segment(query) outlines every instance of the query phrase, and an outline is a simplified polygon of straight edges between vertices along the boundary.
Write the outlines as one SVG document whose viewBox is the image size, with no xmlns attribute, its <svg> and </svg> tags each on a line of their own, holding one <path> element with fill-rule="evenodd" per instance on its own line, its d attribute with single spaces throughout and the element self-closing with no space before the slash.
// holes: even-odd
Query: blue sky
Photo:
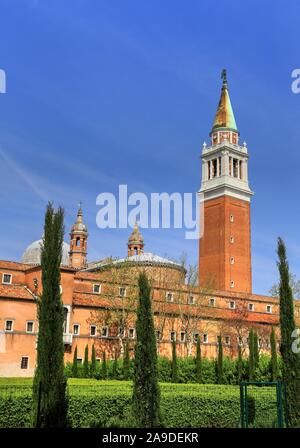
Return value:
<svg viewBox="0 0 300 448">
<path fill-rule="evenodd" d="M 99 259 L 108 255 L 125 256 L 128 230 L 115 229 L 99 230 L 96 225 L 96 196 L 101 192 L 117 190 L 119 184 L 128 184 L 129 192 L 194 192 L 199 189 L 201 177 L 199 157 L 203 140 L 207 141 L 220 93 L 220 73 L 223 66 L 227 68 L 231 98 L 242 141 L 246 140 L 250 154 L 249 170 L 250 184 L 255 193 L 252 202 L 252 238 L 253 290 L 265 294 L 277 279 L 276 258 L 276 237 L 281 235 L 287 244 L 291 270 L 300 278 L 299 192 L 300 188 L 300 96 L 291 92 L 291 71 L 300 67 L 299 46 L 299 2 L 269 1 L 156 1 L 2 0 L 0 22 L 0 68 L 7 72 L 7 94 L 0 96 L 0 258 L 18 260 L 29 243 L 41 236 L 44 209 L 48 198 L 65 207 L 67 233 L 74 219 L 78 201 L 83 201 L 84 214 L 89 230 L 89 259 Z M 185 250 L 191 264 L 197 261 L 198 245 L 196 240 L 185 241 L 184 230 L 158 230 L 144 229 L 145 250 L 176 258 Z"/>
</svg>

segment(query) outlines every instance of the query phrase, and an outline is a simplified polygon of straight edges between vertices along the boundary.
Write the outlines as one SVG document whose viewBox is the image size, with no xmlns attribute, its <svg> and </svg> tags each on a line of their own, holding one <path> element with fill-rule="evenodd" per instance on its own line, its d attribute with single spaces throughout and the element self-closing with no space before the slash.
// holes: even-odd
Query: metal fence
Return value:
<svg viewBox="0 0 300 448">
<path fill-rule="evenodd" d="M 242 382 L 240 385 L 241 427 L 244 428 L 282 428 L 285 426 L 284 417 L 284 388 L 281 382 Z"/>
</svg>

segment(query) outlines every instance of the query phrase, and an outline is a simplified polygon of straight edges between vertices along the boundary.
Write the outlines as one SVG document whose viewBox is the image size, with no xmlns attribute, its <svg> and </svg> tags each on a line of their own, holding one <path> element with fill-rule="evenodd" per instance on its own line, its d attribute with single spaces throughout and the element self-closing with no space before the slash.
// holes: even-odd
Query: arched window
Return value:
<svg viewBox="0 0 300 448">
<path fill-rule="evenodd" d="M 79 247 L 80 245 L 80 238 L 78 238 L 80 237 L 76 238 L 76 247 Z"/>
</svg>

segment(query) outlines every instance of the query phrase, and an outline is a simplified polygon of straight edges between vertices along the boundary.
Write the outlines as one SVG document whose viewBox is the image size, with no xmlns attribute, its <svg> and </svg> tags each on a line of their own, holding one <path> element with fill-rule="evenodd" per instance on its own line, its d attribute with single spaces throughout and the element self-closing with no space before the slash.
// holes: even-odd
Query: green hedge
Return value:
<svg viewBox="0 0 300 448">
<path fill-rule="evenodd" d="M 196 383 L 196 373 L 195 360 L 192 356 L 188 358 L 177 358 L 177 374 L 179 383 Z M 237 360 L 226 357 L 223 360 L 223 376 L 224 384 L 233 385 L 237 384 Z M 208 384 L 216 384 L 216 364 L 214 359 L 202 358 L 202 371 L 203 383 Z M 270 357 L 266 355 L 262 354 L 259 361 L 259 367 L 256 372 L 256 381 L 271 381 Z M 160 382 L 171 382 L 172 378 L 172 374 L 171 363 L 169 359 L 164 357 L 158 357 L 158 378 Z M 117 370 L 115 375 L 113 369 L 113 361 L 107 361 L 107 378 L 112 379 L 123 380 L 123 362 L 120 358 L 117 363 Z M 248 360 L 243 359 L 243 380 L 248 381 Z M 67 363 L 65 371 L 68 378 L 72 378 L 72 363 Z M 84 374 L 83 365 L 78 365 L 78 378 L 84 378 Z M 96 378 L 101 379 L 101 365 L 97 364 Z M 131 359 L 130 368 L 130 379 L 133 379 L 133 362 Z M 281 359 L 279 359 L 279 371 L 281 366 Z"/>
<path fill-rule="evenodd" d="M 161 403 L 161 409 L 165 427 L 235 427 L 239 426 L 240 411 L 239 386 L 192 384 L 169 384 L 163 383 L 161 387 L 162 396 Z M 69 406 L 68 411 L 70 426 L 75 427 L 88 427 L 98 422 L 109 422 L 109 419 L 119 417 L 119 420 L 130 421 L 130 412 L 132 387 L 130 382 L 110 381 L 100 381 L 92 380 L 69 380 L 68 384 L 69 398 Z M 30 426 L 31 402 L 31 387 L 21 383 L 19 387 L 17 382 L 10 382 L 6 388 L 0 382 L 0 427 L 26 427 Z M 273 388 L 259 388 L 258 394 L 256 389 L 253 422 L 253 426 L 272 426 L 272 418 L 277 416 L 272 408 L 275 397 Z M 270 417 L 268 422 L 262 420 L 268 408 Z"/>
</svg>

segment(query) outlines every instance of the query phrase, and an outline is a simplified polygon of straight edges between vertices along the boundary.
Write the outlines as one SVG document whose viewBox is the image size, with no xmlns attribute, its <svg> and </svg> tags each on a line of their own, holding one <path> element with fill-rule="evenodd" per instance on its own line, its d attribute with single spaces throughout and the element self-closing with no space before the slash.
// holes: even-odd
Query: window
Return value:
<svg viewBox="0 0 300 448">
<path fill-rule="evenodd" d="M 186 338 L 186 333 L 183 331 L 181 331 L 180 334 L 180 342 L 185 342 Z"/>
<path fill-rule="evenodd" d="M 75 335 L 79 335 L 80 331 L 80 325 L 78 324 L 74 324 L 73 327 L 73 334 Z"/>
<path fill-rule="evenodd" d="M 214 298 L 210 298 L 209 301 L 209 306 L 214 307 L 216 303 L 216 300 Z"/>
<path fill-rule="evenodd" d="M 22 358 L 21 356 L 21 369 L 28 369 L 29 363 L 29 358 L 27 356 L 23 356 Z"/>
<path fill-rule="evenodd" d="M 60 294 L 62 294 L 63 291 L 62 286 L 63 285 L 59 285 Z"/>
<path fill-rule="evenodd" d="M 225 345 L 230 345 L 230 336 L 225 336 L 224 341 L 225 341 Z"/>
<path fill-rule="evenodd" d="M 96 325 L 91 325 L 90 328 L 90 336 L 96 336 L 97 330 Z"/>
<path fill-rule="evenodd" d="M 234 236 L 230 236 L 230 243 L 233 244 L 234 242 Z"/>
<path fill-rule="evenodd" d="M 101 285 L 99 284 L 94 284 L 93 287 L 93 293 L 98 294 L 100 294 L 101 290 Z"/>
<path fill-rule="evenodd" d="M 232 213 L 230 216 L 230 222 L 234 222 L 234 216 Z"/>
<path fill-rule="evenodd" d="M 78 364 L 82 364 L 83 359 L 81 358 L 77 358 L 77 362 Z"/>
<path fill-rule="evenodd" d="M 193 335 L 194 342 L 197 343 L 197 342 L 199 338 L 199 333 L 197 332 L 196 331 Z"/>
<path fill-rule="evenodd" d="M 121 297 L 125 297 L 126 295 L 126 288 L 124 287 L 120 287 L 119 290 L 119 294 Z"/>
<path fill-rule="evenodd" d="M 5 284 L 11 284 L 12 280 L 12 275 L 10 274 L 5 274 L 5 272 L 2 276 L 2 283 Z"/>
<path fill-rule="evenodd" d="M 203 334 L 203 343 L 208 343 L 208 334 Z"/>
<path fill-rule="evenodd" d="M 119 327 L 118 334 L 119 336 L 124 338 L 125 336 L 125 328 L 121 327 Z"/>
<path fill-rule="evenodd" d="M 133 328 L 129 328 L 128 332 L 128 336 L 130 339 L 134 339 L 135 335 L 135 329 Z"/>
<path fill-rule="evenodd" d="M 169 292 L 166 293 L 166 298 L 167 302 L 173 302 L 173 293 Z"/>
<path fill-rule="evenodd" d="M 229 308 L 231 309 L 235 309 L 235 301 L 230 301 L 229 304 Z"/>
<path fill-rule="evenodd" d="M 80 237 L 76 238 L 76 247 L 79 247 L 80 245 L 80 238 L 78 238 Z"/>
<path fill-rule="evenodd" d="M 161 332 L 160 330 L 156 330 L 156 338 L 157 340 L 161 340 L 161 335 L 162 337 Z"/>
<path fill-rule="evenodd" d="M 241 346 L 243 345 L 243 338 L 242 337 L 238 337 L 238 345 Z"/>
<path fill-rule="evenodd" d="M 188 300 L 188 304 L 192 305 L 193 304 L 195 303 L 195 299 L 193 295 L 189 295 Z"/>
<path fill-rule="evenodd" d="M 266 308 L 266 312 L 268 313 L 272 313 L 272 306 L 271 305 L 267 305 Z"/>
<path fill-rule="evenodd" d="M 29 333 L 33 333 L 34 329 L 34 322 L 32 321 L 27 321 L 26 326 L 26 332 Z"/>
<path fill-rule="evenodd" d="M 230 287 L 233 288 L 234 288 L 234 282 L 232 279 L 230 282 Z"/>
<path fill-rule="evenodd" d="M 13 330 L 13 320 L 6 320 L 5 323 L 5 331 L 10 332 L 14 331 Z"/>
<path fill-rule="evenodd" d="M 263 344 L 262 338 L 259 338 L 258 341 L 258 345 L 260 348 L 264 345 Z"/>
<path fill-rule="evenodd" d="M 176 341 L 176 332 L 174 331 L 170 331 L 170 341 Z"/>
<path fill-rule="evenodd" d="M 68 308 L 64 307 L 63 312 L 64 312 L 64 316 L 63 331 L 65 333 L 67 333 L 68 321 Z"/>
<path fill-rule="evenodd" d="M 233 265 L 234 263 L 234 257 L 230 257 L 230 264 Z"/>
<path fill-rule="evenodd" d="M 254 311 L 254 304 L 253 303 L 249 303 L 248 306 L 248 310 L 250 311 Z"/>
<path fill-rule="evenodd" d="M 105 337 L 104 338 L 108 337 L 108 328 L 107 326 L 103 326 L 101 329 L 101 337 Z"/>
</svg>

